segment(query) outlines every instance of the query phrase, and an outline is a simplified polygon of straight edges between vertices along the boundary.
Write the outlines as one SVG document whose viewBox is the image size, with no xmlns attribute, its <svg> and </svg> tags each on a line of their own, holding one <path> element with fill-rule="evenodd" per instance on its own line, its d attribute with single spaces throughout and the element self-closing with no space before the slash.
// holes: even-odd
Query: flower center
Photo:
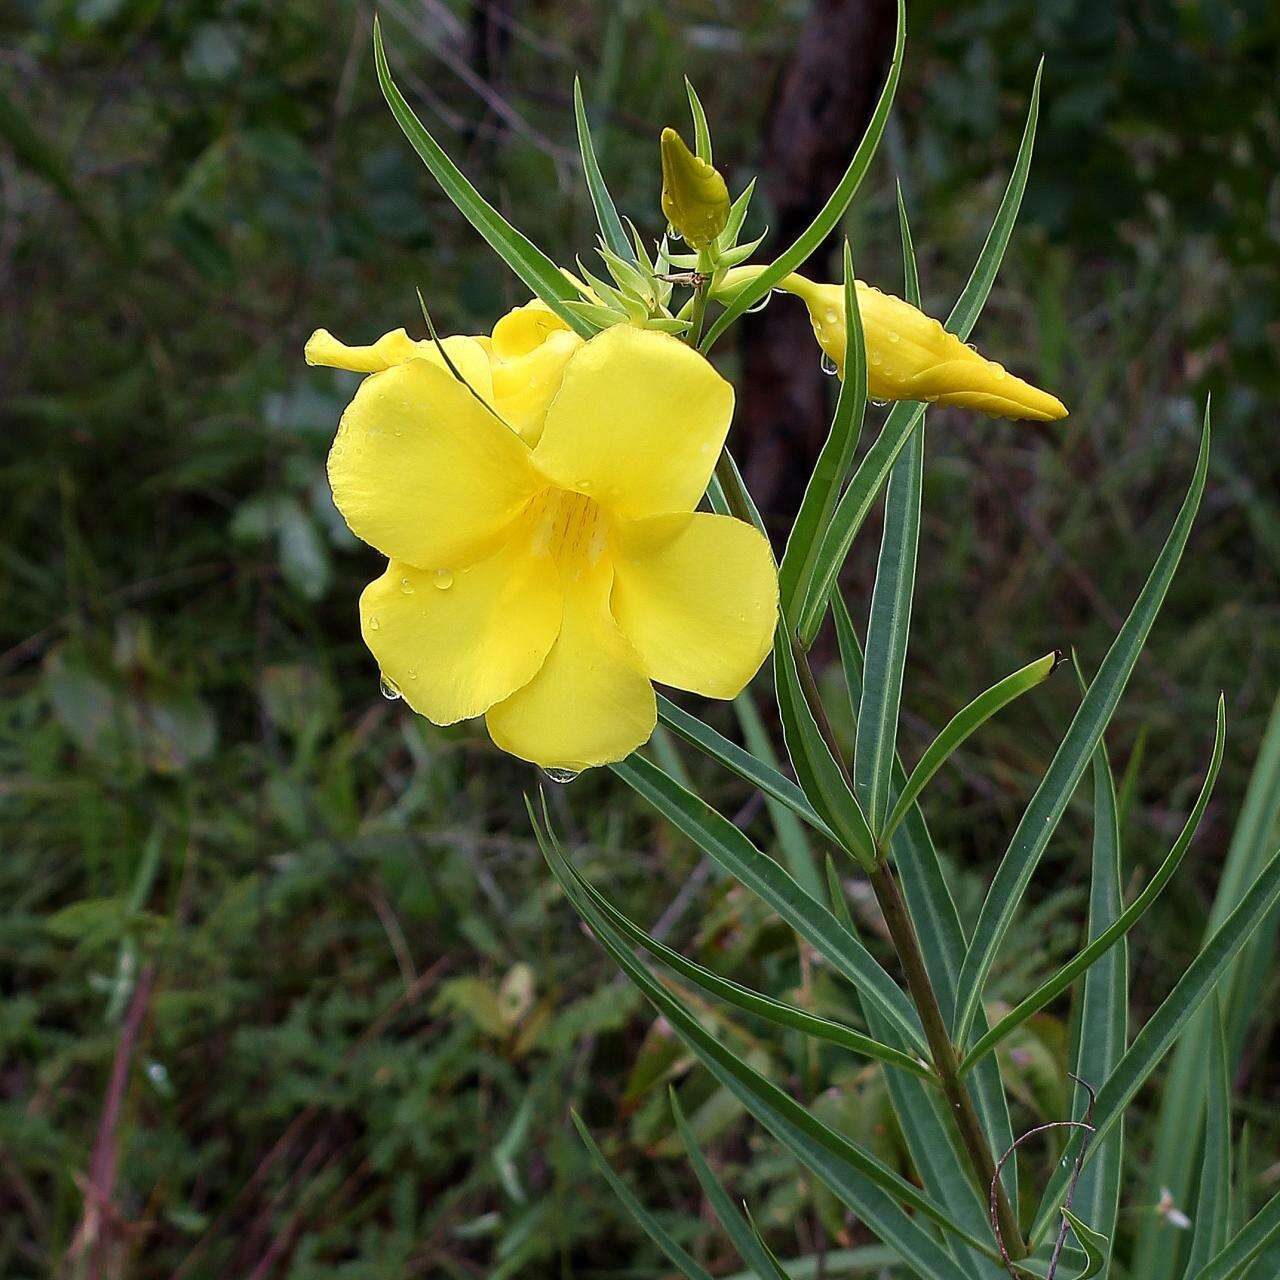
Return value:
<svg viewBox="0 0 1280 1280">
<path fill-rule="evenodd" d="M 608 533 L 607 522 L 599 505 L 595 500 L 575 492 L 549 487 L 531 501 L 529 512 L 534 521 L 535 545 L 548 551 L 562 571 L 577 576 L 596 563 L 606 548 Z"/>
</svg>

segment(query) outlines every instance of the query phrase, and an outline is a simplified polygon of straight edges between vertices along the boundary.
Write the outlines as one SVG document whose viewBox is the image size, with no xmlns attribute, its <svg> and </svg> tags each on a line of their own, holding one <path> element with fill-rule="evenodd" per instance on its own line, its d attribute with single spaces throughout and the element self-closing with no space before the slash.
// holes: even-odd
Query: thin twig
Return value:
<svg viewBox="0 0 1280 1280">
<path fill-rule="evenodd" d="M 1092 1125 L 1093 1116 L 1096 1103 L 1096 1092 L 1090 1084 L 1073 1073 L 1067 1072 L 1071 1079 L 1086 1090 L 1090 1099 L 1083 1119 L 1087 1129 L 1082 1140 L 1064 1202 L 1062 1218 L 1047 1274 L 1046 1280 L 1054 1280 L 1069 1228 L 1069 1224 L 1065 1211 L 1070 1209 L 1082 1170 L 1090 1134 L 1094 1132 Z"/>
<path fill-rule="evenodd" d="M 1070 1120 L 1049 1122 L 1030 1129 L 1017 1138 L 997 1161 L 991 1182 L 988 1206 L 989 1216 L 1004 1265 L 1014 1280 L 1020 1280 L 1019 1274 L 1006 1248 L 999 1221 L 998 1202 L 1001 1172 L 1005 1164 L 1025 1141 L 1044 1132 L 1061 1128 L 1079 1128 L 1090 1133 L 1094 1131 L 1092 1125 L 1084 1122 Z"/>
</svg>

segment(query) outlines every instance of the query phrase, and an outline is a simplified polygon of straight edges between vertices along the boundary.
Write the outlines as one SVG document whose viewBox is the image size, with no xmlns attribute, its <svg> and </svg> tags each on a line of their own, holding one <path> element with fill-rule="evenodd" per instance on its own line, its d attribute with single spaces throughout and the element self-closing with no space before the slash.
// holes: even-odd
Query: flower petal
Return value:
<svg viewBox="0 0 1280 1280">
<path fill-rule="evenodd" d="M 546 340 L 523 355 L 492 362 L 493 404 L 499 415 L 531 445 L 536 444 L 541 435 L 548 406 L 560 388 L 566 364 L 571 356 L 582 344 L 581 336 L 567 330 L 548 332 Z"/>
<path fill-rule="evenodd" d="M 732 418 L 734 392 L 705 358 L 670 335 L 621 323 L 590 339 L 568 360 L 561 389 L 551 404 L 533 457 L 540 470 L 562 487 L 590 495 L 616 514 L 630 518 L 694 509 L 705 489 Z"/>
<path fill-rule="evenodd" d="M 619 627 L 636 648 L 651 679 L 718 699 L 735 697 L 751 679 L 770 650 L 778 608 L 777 576 L 769 544 L 755 528 L 733 517 L 696 513 L 657 516 L 635 521 L 619 521 L 614 534 L 615 576 L 611 606 Z"/>
<path fill-rule="evenodd" d="M 393 682 L 412 709 L 441 725 L 480 715 L 530 681 L 542 666 L 560 628 L 563 606 L 559 576 L 550 554 L 534 549 L 521 520 L 516 520 L 512 535 L 491 556 L 466 569 L 426 571 L 392 559 L 384 575 L 367 586 L 360 600 L 362 634 L 385 678 Z"/>
<path fill-rule="evenodd" d="M 590 571 L 566 581 L 564 614 L 560 633 L 542 668 L 529 684 L 489 710 L 486 720 L 493 741 L 501 749 L 542 766 L 576 771 L 622 759 L 650 738 L 656 723 L 656 699 L 635 651 L 616 625 L 607 605 L 613 572 L 606 558 L 601 560 Z"/>
<path fill-rule="evenodd" d="M 492 352 L 499 359 L 513 359 L 527 354 L 547 340 L 550 335 L 559 331 L 572 332 L 568 324 L 557 315 L 541 300 L 536 299 L 511 311 L 494 325 L 491 341 Z"/>
<path fill-rule="evenodd" d="M 412 359 L 364 379 L 344 414 L 327 465 L 335 502 L 354 533 L 390 557 L 424 569 L 459 569 L 492 550 L 494 540 L 541 486 L 526 445 L 491 414 L 451 373 L 429 359 Z"/>
<path fill-rule="evenodd" d="M 365 373 L 379 372 L 413 358 L 425 359 L 442 367 L 447 367 L 439 349 L 432 340 L 412 340 L 402 327 L 386 334 L 375 343 L 364 346 L 349 346 L 334 338 L 327 330 L 317 329 L 307 341 L 303 355 L 309 365 L 330 367 Z M 492 402 L 492 389 L 487 352 L 479 339 L 460 335 L 443 338 L 441 345 L 460 374 L 487 402 Z"/>
</svg>

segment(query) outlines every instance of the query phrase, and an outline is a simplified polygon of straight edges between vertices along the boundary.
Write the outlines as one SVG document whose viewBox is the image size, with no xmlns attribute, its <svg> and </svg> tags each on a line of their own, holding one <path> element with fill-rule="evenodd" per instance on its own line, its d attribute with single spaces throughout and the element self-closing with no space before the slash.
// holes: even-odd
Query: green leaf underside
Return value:
<svg viewBox="0 0 1280 1280">
<path fill-rule="evenodd" d="M 1280 901 L 1280 853 L 1275 854 L 1234 910 L 1194 960 L 1159 1007 L 1138 1033 L 1126 1053 L 1099 1091 L 1094 1120 L 1096 1135 L 1086 1152 L 1086 1163 L 1172 1045 L 1195 1012 L 1210 998 L 1217 984 L 1252 933 Z M 1056 1169 L 1044 1193 L 1031 1234 L 1038 1240 L 1056 1215 L 1056 1206 L 1070 1176 L 1068 1164 L 1079 1145 L 1079 1137 L 1073 1137 L 1068 1144 L 1066 1161 Z"/>
<path fill-rule="evenodd" d="M 1024 812 L 984 901 L 960 975 L 961 998 L 952 1031 L 956 1044 L 965 1044 L 981 999 L 987 975 L 1028 884 L 1088 762 L 1114 712 L 1156 618 L 1182 554 L 1203 493 L 1209 455 L 1210 436 L 1209 415 L 1206 407 L 1199 454 L 1188 494 L 1160 554 L 1129 615 L 1098 670 L 1042 780 Z"/>
<path fill-rule="evenodd" d="M 414 113 L 393 80 L 387 61 L 378 20 L 375 15 L 373 32 L 375 65 L 380 86 L 394 117 L 407 138 L 451 201 L 524 283 L 576 332 L 586 338 L 595 331 L 564 303 L 577 297 L 576 291 L 552 260 L 505 220 L 479 193 L 455 165 Z"/>
<path fill-rule="evenodd" d="M 865 948 L 850 937 L 827 908 L 808 895 L 784 869 L 757 849 L 733 824 L 641 756 L 636 755 L 609 767 L 728 873 L 761 898 L 831 966 L 881 1008 L 906 1044 L 923 1057 L 928 1052 L 917 1014 L 906 995 Z"/>
<path fill-rule="evenodd" d="M 1220 697 L 1213 753 L 1198 797 L 1168 855 L 1134 902 L 1055 974 L 1021 1002 L 973 1046 L 962 1063 L 962 1071 L 968 1069 L 1026 1020 L 1068 989 L 1075 979 L 1104 957 L 1112 947 L 1132 929 L 1154 902 L 1176 871 L 1193 840 L 1208 804 L 1221 765 L 1225 741 L 1225 704 Z"/>
</svg>

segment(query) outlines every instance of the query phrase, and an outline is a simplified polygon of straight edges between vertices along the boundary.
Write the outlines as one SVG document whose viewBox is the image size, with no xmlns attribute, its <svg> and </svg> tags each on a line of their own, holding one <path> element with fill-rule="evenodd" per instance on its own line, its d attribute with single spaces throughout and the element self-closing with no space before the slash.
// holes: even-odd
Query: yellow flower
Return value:
<svg viewBox="0 0 1280 1280">
<path fill-rule="evenodd" d="M 660 205 L 671 225 L 690 247 L 700 250 L 708 246 L 725 227 L 730 209 L 730 200 L 724 179 L 714 167 L 690 151 L 678 133 L 670 128 L 663 128 L 660 141 L 663 182 Z"/>
<path fill-rule="evenodd" d="M 539 299 L 511 311 L 495 325 L 491 337 L 452 336 L 441 341 L 447 353 L 464 378 L 507 424 L 532 444 L 536 444 L 547 407 L 560 385 L 566 362 L 583 340 Z M 305 346 L 307 363 L 372 373 L 416 357 L 444 365 L 435 343 L 429 340 L 412 341 L 403 329 L 393 331 L 369 346 L 347 346 L 322 329 L 315 332 Z"/>
<path fill-rule="evenodd" d="M 436 351 L 421 349 L 363 380 L 344 415 L 327 464 L 335 501 L 353 532 L 390 558 L 386 572 L 363 591 L 360 604 L 363 637 L 383 671 L 413 709 L 442 725 L 483 714 L 498 747 L 548 768 L 578 770 L 622 758 L 648 739 L 655 725 L 654 680 L 716 698 L 734 697 L 755 673 L 770 647 L 777 609 L 777 578 L 767 542 L 753 527 L 729 517 L 695 512 L 729 427 L 734 391 L 703 357 L 666 334 L 620 325 L 574 347 L 531 444 L 496 418 L 445 368 Z M 517 361 L 541 321 L 526 308 L 501 322 L 489 343 L 493 358 Z M 446 339 L 454 352 L 487 357 L 484 339 Z M 554 339 L 554 326 L 524 357 Z M 396 355 L 404 343 L 383 340 Z"/>
<path fill-rule="evenodd" d="M 958 406 L 1002 418 L 1054 421 L 1067 416 L 1067 409 L 1059 399 L 1008 373 L 1001 365 L 985 358 L 915 306 L 856 280 L 857 297 L 866 348 L 868 393 L 875 400 L 912 400 Z M 843 286 L 817 283 L 792 273 L 777 286 L 800 297 L 806 304 L 819 346 L 842 377 L 846 334 Z M 761 270 L 757 266 L 728 271 L 720 291 L 729 291 Z"/>
</svg>

